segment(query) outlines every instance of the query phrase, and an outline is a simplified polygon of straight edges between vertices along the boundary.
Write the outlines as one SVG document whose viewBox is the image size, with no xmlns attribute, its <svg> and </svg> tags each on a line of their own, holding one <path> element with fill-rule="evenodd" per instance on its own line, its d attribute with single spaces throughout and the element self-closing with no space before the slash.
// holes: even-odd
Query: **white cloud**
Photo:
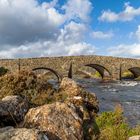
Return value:
<svg viewBox="0 0 140 140">
<path fill-rule="evenodd" d="M 27 43 L 23 45 L 17 46 L 7 46 L 8 49 L 0 52 L 0 56 L 1 58 L 6 57 L 10 58 L 17 57 L 35 57 L 54 56 L 59 56 L 64 55 L 62 56 L 69 55 L 75 55 L 90 54 L 94 54 L 96 50 L 94 46 L 91 46 L 90 44 L 81 41 L 84 37 L 83 35 L 86 30 L 86 26 L 84 24 L 80 23 L 70 22 L 69 24 L 64 27 L 64 29 L 61 29 L 59 37 L 54 41 L 52 40 L 46 41 L 48 40 L 34 42 L 32 43 Z"/>
<path fill-rule="evenodd" d="M 69 0 L 66 4 L 61 7 L 57 8 L 58 0 L 54 0 L 48 3 L 44 1 L 41 5 L 35 0 L 27 0 L 29 1 L 21 0 L 0 0 L 0 57 L 3 58 L 29 57 L 46 56 L 74 55 L 87 54 L 92 54 L 95 52 L 95 48 L 89 44 L 84 41 L 84 35 L 87 28 L 87 23 L 89 19 L 89 15 L 92 9 L 92 3 L 88 0 Z M 58 12 L 63 9 L 64 13 Z M 84 6 L 84 11 L 83 9 Z"/>
<path fill-rule="evenodd" d="M 111 32 L 107 32 L 105 33 L 101 31 L 93 31 L 91 34 L 91 36 L 95 39 L 109 39 L 113 37 L 115 35 Z"/>
<path fill-rule="evenodd" d="M 61 29 L 61 34 L 58 38 L 58 42 L 60 39 L 60 41 L 62 40 L 66 42 L 66 44 L 72 43 L 72 42 L 74 43 L 81 42 L 81 40 L 84 40 L 84 35 L 87 30 L 86 25 L 82 23 L 76 23 L 72 21 L 67 25 L 65 25 L 64 29 Z"/>
<path fill-rule="evenodd" d="M 81 42 L 77 43 L 70 44 L 68 45 L 64 43 L 66 42 L 57 42 L 55 43 L 50 41 L 38 42 L 40 41 L 32 43 L 31 43 L 24 45 L 19 46 L 15 46 L 7 50 L 0 51 L 0 58 L 14 58 L 37 57 L 54 56 L 63 56 L 80 55 L 93 55 L 95 52 L 96 51 L 95 47 L 94 47 L 89 44 L 84 42 L 82 44 Z M 57 49 L 56 47 L 57 45 Z"/>
<path fill-rule="evenodd" d="M 85 22 L 87 22 L 89 19 L 89 15 L 92 9 L 92 5 L 90 1 L 88 0 L 68 0 L 67 4 L 62 7 L 63 10 L 65 10 L 65 15 L 67 19 L 80 19 Z"/>
<path fill-rule="evenodd" d="M 127 57 L 131 57 L 140 58 L 140 44 L 139 43 L 136 43 L 128 45 L 123 44 L 113 47 L 112 47 L 108 49 L 109 55 L 118 56 L 120 56 L 125 57 L 123 56 Z"/>
<path fill-rule="evenodd" d="M 103 11 L 101 16 L 99 18 L 100 21 L 114 22 L 119 21 L 129 21 L 133 20 L 136 16 L 140 16 L 140 6 L 139 8 L 135 8 L 131 6 L 130 7 L 130 3 L 125 3 L 125 7 L 124 11 L 123 11 L 119 13 L 112 12 L 111 10 Z"/>
<path fill-rule="evenodd" d="M 56 6 L 57 6 L 58 0 L 52 0 L 52 1 L 48 3 L 44 2 L 42 4 L 43 7 L 47 9 L 52 8 Z"/>
<path fill-rule="evenodd" d="M 138 25 L 137 30 L 134 32 L 130 32 L 129 34 L 129 38 L 132 39 L 137 39 L 138 42 L 140 42 L 140 25 Z"/>
<path fill-rule="evenodd" d="M 37 1 L 33 0 L 28 0 L 26 3 L 25 0 L 0 0 L 0 44 L 10 43 L 11 44 L 21 44 L 25 42 L 29 42 L 40 39 L 40 38 L 44 39 L 45 38 L 51 39 L 55 38 L 55 35 L 58 34 L 59 31 L 57 27 L 63 22 L 63 15 L 59 14 L 54 8 L 45 9 L 43 6 L 38 4 Z"/>
</svg>

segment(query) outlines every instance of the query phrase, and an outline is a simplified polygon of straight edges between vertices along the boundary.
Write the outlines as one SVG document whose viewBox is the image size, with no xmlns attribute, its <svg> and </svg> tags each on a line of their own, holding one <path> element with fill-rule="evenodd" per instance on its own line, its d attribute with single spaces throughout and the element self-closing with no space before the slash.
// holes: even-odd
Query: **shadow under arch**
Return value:
<svg viewBox="0 0 140 140">
<path fill-rule="evenodd" d="M 128 69 L 134 76 L 134 78 L 138 78 L 140 75 L 140 67 L 133 67 Z"/>
<path fill-rule="evenodd" d="M 33 69 L 32 70 L 32 71 L 43 70 L 49 71 L 52 72 L 57 78 L 59 83 L 62 79 L 62 76 L 59 74 L 54 70 L 50 68 L 46 67 L 38 67 Z"/>
<path fill-rule="evenodd" d="M 85 64 L 87 65 L 83 65 L 85 66 L 93 68 L 99 72 L 103 80 L 104 76 L 104 73 L 106 70 L 111 78 L 112 75 L 108 69 L 101 65 L 97 64 Z"/>
</svg>

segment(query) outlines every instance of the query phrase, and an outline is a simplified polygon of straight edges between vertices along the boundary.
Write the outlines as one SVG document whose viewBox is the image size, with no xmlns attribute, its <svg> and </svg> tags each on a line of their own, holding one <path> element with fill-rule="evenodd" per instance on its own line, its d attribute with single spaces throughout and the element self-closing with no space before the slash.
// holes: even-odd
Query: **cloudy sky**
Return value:
<svg viewBox="0 0 140 140">
<path fill-rule="evenodd" d="M 140 0 L 0 0 L 0 58 L 12 58 L 35 57 L 55 56 L 76 55 L 107 55 L 127 57 L 140 58 Z"/>
</svg>

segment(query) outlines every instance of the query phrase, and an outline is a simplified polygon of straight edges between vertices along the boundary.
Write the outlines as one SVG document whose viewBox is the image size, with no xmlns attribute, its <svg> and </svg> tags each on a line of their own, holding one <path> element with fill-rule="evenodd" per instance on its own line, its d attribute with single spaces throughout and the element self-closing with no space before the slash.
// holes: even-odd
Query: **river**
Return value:
<svg viewBox="0 0 140 140">
<path fill-rule="evenodd" d="M 114 110 L 114 108 L 118 103 L 121 104 L 122 107 L 124 111 L 124 115 L 126 118 L 130 126 L 135 126 L 136 124 L 140 124 L 140 82 L 132 81 L 121 81 L 110 83 L 102 83 L 93 79 L 80 79 L 82 80 L 77 80 L 79 83 L 89 91 L 92 92 L 94 92 L 98 98 L 100 105 L 100 113 L 104 111 L 110 111 Z"/>
</svg>

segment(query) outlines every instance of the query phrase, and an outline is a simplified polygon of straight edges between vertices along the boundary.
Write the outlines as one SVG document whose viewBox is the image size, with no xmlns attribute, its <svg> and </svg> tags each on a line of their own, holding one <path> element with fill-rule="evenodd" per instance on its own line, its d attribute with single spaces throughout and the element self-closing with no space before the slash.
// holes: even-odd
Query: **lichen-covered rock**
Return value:
<svg viewBox="0 0 140 140">
<path fill-rule="evenodd" d="M 61 83 L 59 91 L 59 93 L 63 94 L 63 96 L 67 96 L 66 97 L 65 101 L 67 102 L 71 102 L 72 103 L 76 106 L 78 107 L 82 106 L 83 108 L 87 109 L 87 110 L 90 114 L 90 116 L 95 113 L 96 114 L 99 110 L 99 103 L 95 94 L 93 93 L 91 93 L 87 91 L 79 85 L 74 81 L 73 80 L 68 78 L 64 78 Z"/>
<path fill-rule="evenodd" d="M 79 116 L 76 109 L 73 105 L 70 105 L 63 103 L 56 102 L 56 103 L 46 105 L 35 108 L 30 109 L 28 113 L 26 114 L 24 124 L 25 127 L 30 128 L 34 127 L 40 130 L 41 131 L 46 131 L 48 135 L 49 139 L 54 140 L 56 139 L 52 136 L 54 135 L 58 137 L 62 140 L 83 140 L 83 131 L 82 126 L 83 122 L 81 118 Z"/>
<path fill-rule="evenodd" d="M 82 115 L 83 125 L 84 139 L 87 140 L 95 139 L 97 134 L 99 134 L 99 130 L 95 121 L 95 117 L 97 114 L 99 110 L 99 103 L 95 94 L 87 91 L 79 85 L 74 81 L 73 80 L 68 78 L 64 78 L 61 83 L 59 91 L 59 94 L 62 94 L 62 97 L 66 97 L 64 101 L 65 103 L 70 104 L 68 103 L 74 104 L 74 105 L 77 109 L 77 113 L 82 112 L 81 117 Z"/>
<path fill-rule="evenodd" d="M 16 125 L 16 123 L 21 122 L 24 118 L 24 117 L 27 112 L 29 108 L 29 105 L 27 99 L 23 97 L 19 96 L 8 96 L 4 98 L 0 101 L 0 126 L 11 125 Z"/>
<path fill-rule="evenodd" d="M 140 135 L 136 135 L 138 136 L 133 136 L 128 139 L 129 140 L 140 140 Z"/>
<path fill-rule="evenodd" d="M 67 94 L 70 96 L 75 96 L 79 95 L 81 91 L 81 87 L 78 85 L 77 84 L 74 80 L 67 78 L 63 78 L 60 85 L 60 90 L 66 91 L 70 93 Z"/>
<path fill-rule="evenodd" d="M 39 130 L 34 129 L 18 128 L 14 129 L 13 127 L 4 127 L 6 128 L 1 128 L 0 131 L 0 140 L 49 140 L 47 136 L 43 133 L 38 131 Z"/>
</svg>

